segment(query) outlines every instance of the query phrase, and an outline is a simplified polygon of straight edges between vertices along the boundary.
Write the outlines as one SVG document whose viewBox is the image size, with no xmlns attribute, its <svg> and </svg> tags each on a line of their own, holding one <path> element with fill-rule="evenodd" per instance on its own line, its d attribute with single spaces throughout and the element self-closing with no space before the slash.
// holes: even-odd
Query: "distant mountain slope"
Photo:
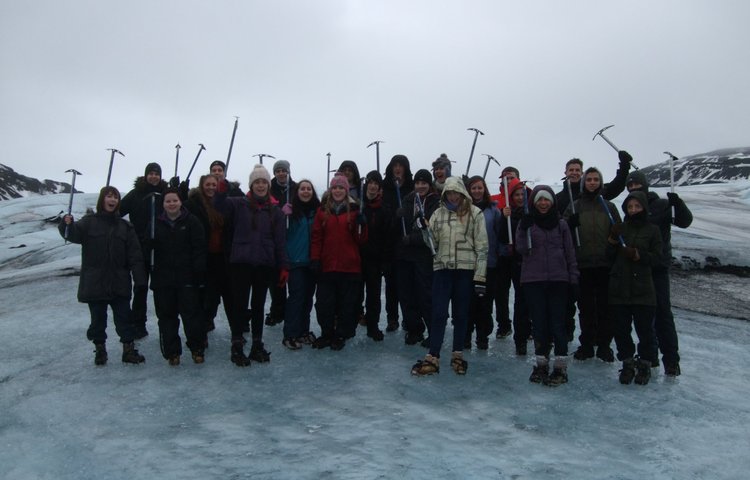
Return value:
<svg viewBox="0 0 750 480">
<path fill-rule="evenodd" d="M 42 195 L 62 193 L 69 193 L 72 187 L 69 183 L 46 180 L 42 181 L 19 174 L 6 165 L 0 164 L 0 199 L 3 200 L 26 197 L 34 195 Z M 77 189 L 76 193 L 80 193 Z"/>
<path fill-rule="evenodd" d="M 724 182 L 734 180 L 746 179 L 750 177 L 750 147 L 721 149 L 705 153 L 687 156 L 675 161 L 674 167 L 675 171 L 674 176 L 675 185 L 697 185 Z M 641 169 L 653 186 L 660 187 L 670 187 L 670 175 L 669 160 L 664 162 L 646 167 Z"/>
</svg>

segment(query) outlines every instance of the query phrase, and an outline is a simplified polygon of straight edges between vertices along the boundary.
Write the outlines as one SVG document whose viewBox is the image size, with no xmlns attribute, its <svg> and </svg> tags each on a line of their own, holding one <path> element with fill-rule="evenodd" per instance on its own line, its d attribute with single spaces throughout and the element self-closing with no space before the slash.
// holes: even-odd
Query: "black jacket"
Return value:
<svg viewBox="0 0 750 480">
<path fill-rule="evenodd" d="M 425 241 L 425 237 L 422 229 L 418 228 L 415 223 L 417 217 L 416 212 L 415 203 L 417 192 L 412 192 L 403 199 L 403 205 L 401 210 L 406 231 L 406 239 L 403 238 L 403 230 L 401 219 L 396 215 L 392 218 L 391 231 L 391 236 L 397 239 L 395 243 L 395 259 L 403 261 L 432 261 L 432 256 L 429 246 Z M 437 193 L 429 192 L 423 201 L 425 217 L 428 221 L 440 205 L 440 197 Z"/>
<path fill-rule="evenodd" d="M 655 192 L 647 192 L 649 214 L 648 218 L 650 223 L 658 227 L 661 235 L 662 251 L 660 262 L 656 267 L 659 268 L 670 268 L 672 256 L 671 235 L 671 225 L 673 224 L 680 228 L 686 228 L 691 225 L 693 218 L 692 213 L 681 198 L 675 196 L 674 215 L 668 200 L 660 198 Z"/>
<path fill-rule="evenodd" d="M 207 246 L 203 224 L 183 206 L 180 216 L 173 222 L 169 220 L 165 213 L 159 216 L 156 223 L 154 242 L 148 241 L 147 245 L 154 250 L 154 260 L 153 271 L 151 275 L 151 289 L 170 287 L 176 288 L 188 286 L 199 286 L 205 281 Z"/>
<path fill-rule="evenodd" d="M 142 240 L 150 236 L 149 228 L 151 215 L 151 198 L 148 196 L 153 193 L 157 193 L 163 195 L 169 185 L 165 181 L 161 180 L 159 184 L 155 186 L 151 185 L 146 180 L 144 176 L 136 178 L 134 184 L 134 188 L 123 197 L 120 206 L 120 216 L 129 215 L 129 219 L 136 231 L 138 238 Z M 155 215 L 159 216 L 162 211 L 163 197 L 157 196 L 154 201 Z"/>
<path fill-rule="evenodd" d="M 85 216 L 80 220 L 71 224 L 68 230 L 68 241 L 82 245 L 81 271 L 78 292 L 78 301 L 83 303 L 108 301 L 118 298 L 130 298 L 132 293 L 131 275 L 136 288 L 146 287 L 146 279 L 142 254 L 138 239 L 132 225 L 115 214 L 99 213 Z M 64 236 L 65 225 L 62 221 L 59 226 L 60 234 Z"/>
</svg>

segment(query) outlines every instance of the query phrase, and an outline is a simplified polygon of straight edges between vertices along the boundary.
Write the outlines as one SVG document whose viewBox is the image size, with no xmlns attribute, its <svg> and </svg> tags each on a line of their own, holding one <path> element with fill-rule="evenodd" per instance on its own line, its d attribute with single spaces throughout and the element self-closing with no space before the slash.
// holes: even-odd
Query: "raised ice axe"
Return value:
<svg viewBox="0 0 750 480">
<path fill-rule="evenodd" d="M 203 151 L 207 149 L 205 147 L 202 143 L 198 145 L 200 146 L 200 147 L 198 152 L 193 162 L 185 180 L 188 181 L 197 162 L 202 152 Z"/>
<path fill-rule="evenodd" d="M 108 149 L 107 150 L 111 151 L 111 155 L 108 172 L 106 184 L 106 186 L 109 186 L 110 184 L 111 175 L 113 166 L 114 157 L 116 153 L 119 154 L 124 157 L 124 154 L 120 151 L 116 149 L 112 148 Z"/>
<path fill-rule="evenodd" d="M 259 157 L 260 164 L 263 165 L 263 159 L 266 157 L 270 158 L 275 160 L 277 158 L 273 156 L 268 154 L 255 154 L 257 155 L 253 155 L 253 157 Z"/>
<path fill-rule="evenodd" d="M 179 154 L 181 147 L 179 143 L 179 142 L 175 145 L 176 153 L 175 162 L 174 177 L 177 177 L 179 160 Z"/>
<path fill-rule="evenodd" d="M 487 157 L 487 161 L 484 169 L 483 178 L 486 179 L 487 172 L 491 161 L 495 163 L 499 167 L 501 167 L 501 165 L 496 159 L 494 156 L 487 154 L 481 154 Z"/>
<path fill-rule="evenodd" d="M 376 148 L 376 169 L 379 173 L 380 171 L 380 164 L 379 145 L 380 143 L 384 143 L 386 142 L 379 140 L 377 140 L 372 142 L 366 147 L 368 148 L 375 144 Z"/>
<path fill-rule="evenodd" d="M 69 201 L 68 211 L 67 215 L 70 216 L 72 213 L 72 209 L 73 199 L 75 191 L 75 184 L 77 175 L 83 175 L 75 169 L 69 169 L 64 173 L 72 173 L 71 189 Z M 69 225 L 66 225 L 64 234 L 64 238 L 67 244 L 67 242 L 69 231 Z"/>
<path fill-rule="evenodd" d="M 476 132 L 475 133 L 474 138 L 472 145 L 465 174 L 467 178 L 469 173 L 469 172 L 474 152 L 478 136 L 481 135 L 479 134 L 484 135 L 484 133 L 478 129 L 474 128 L 468 128 L 467 130 Z"/>
<path fill-rule="evenodd" d="M 620 149 L 606 136 L 603 132 L 614 126 L 614 124 L 603 128 L 600 130 L 593 136 L 592 141 L 594 141 L 598 135 L 611 146 L 615 151 L 619 153 Z M 639 169 L 636 164 L 630 161 L 630 165 L 637 170 Z"/>
<path fill-rule="evenodd" d="M 668 151 L 663 152 L 663 153 L 669 156 L 670 172 L 670 183 L 671 193 L 674 193 L 674 162 L 678 160 L 678 157 Z"/>
<path fill-rule="evenodd" d="M 228 170 L 229 164 L 231 157 L 232 151 L 238 125 L 238 118 L 240 117 L 235 116 L 235 120 L 232 134 L 231 138 L 224 170 L 225 176 L 226 176 Z"/>
</svg>

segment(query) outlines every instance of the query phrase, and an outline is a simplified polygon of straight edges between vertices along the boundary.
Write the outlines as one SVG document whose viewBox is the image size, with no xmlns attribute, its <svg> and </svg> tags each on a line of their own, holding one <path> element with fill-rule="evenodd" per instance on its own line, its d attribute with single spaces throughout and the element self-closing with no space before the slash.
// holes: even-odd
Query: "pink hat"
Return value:
<svg viewBox="0 0 750 480">
<path fill-rule="evenodd" d="M 337 186 L 344 187 L 348 192 L 349 188 L 349 184 L 346 176 L 340 173 L 336 173 L 330 182 L 330 188 Z"/>
</svg>

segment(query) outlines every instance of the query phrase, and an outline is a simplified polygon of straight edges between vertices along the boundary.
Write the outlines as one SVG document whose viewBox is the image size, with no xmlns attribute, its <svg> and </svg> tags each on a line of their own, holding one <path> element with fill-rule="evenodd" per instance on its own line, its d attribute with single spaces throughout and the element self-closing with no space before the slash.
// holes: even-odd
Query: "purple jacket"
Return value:
<svg viewBox="0 0 750 480">
<path fill-rule="evenodd" d="M 551 282 L 566 282 L 577 285 L 579 281 L 579 273 L 577 265 L 575 251 L 568 225 L 564 220 L 560 220 L 557 228 L 546 230 L 535 224 L 531 227 L 531 237 L 532 247 L 529 251 L 526 230 L 518 228 L 515 235 L 516 249 L 522 256 L 521 283 L 550 281 Z"/>
<path fill-rule="evenodd" d="M 288 268 L 288 261 L 286 251 L 286 227 L 285 216 L 277 206 L 273 204 L 269 196 L 269 202 L 261 205 L 245 197 L 227 197 L 226 193 L 217 193 L 214 198 L 214 205 L 216 209 L 232 220 L 233 230 L 229 263 L 248 264 L 258 266 L 268 266 L 276 268 Z"/>
</svg>

